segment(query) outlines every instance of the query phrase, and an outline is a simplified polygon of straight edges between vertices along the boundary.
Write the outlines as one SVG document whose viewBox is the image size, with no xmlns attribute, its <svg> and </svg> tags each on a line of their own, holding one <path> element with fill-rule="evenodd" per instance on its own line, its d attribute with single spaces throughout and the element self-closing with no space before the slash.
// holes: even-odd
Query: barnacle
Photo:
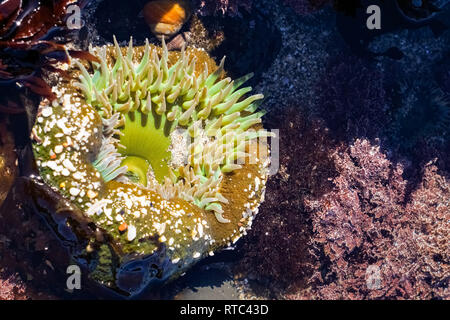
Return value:
<svg viewBox="0 0 450 320">
<path fill-rule="evenodd" d="M 268 172 L 268 154 L 267 137 L 272 135 L 261 127 L 262 112 L 256 112 L 261 94 L 244 97 L 252 88 L 240 86 L 251 76 L 245 76 L 234 81 L 224 75 L 224 58 L 218 67 L 203 50 L 191 48 L 177 52 L 169 52 L 163 40 L 162 49 L 146 43 L 144 47 L 133 47 L 131 39 L 128 47 L 122 48 L 114 39 L 115 45 L 89 49 L 101 62 L 83 63 L 75 58 L 69 71 L 75 75 L 71 81 L 61 80 L 54 90 L 58 98 L 52 102 L 43 101 L 34 129 L 39 141 L 34 144 L 34 152 L 41 175 L 47 184 L 57 190 L 74 205 L 80 208 L 98 227 L 112 236 L 122 253 L 153 254 L 165 246 L 167 258 L 181 270 L 197 259 L 230 244 L 240 238 L 250 226 L 264 195 L 264 187 Z"/>
</svg>

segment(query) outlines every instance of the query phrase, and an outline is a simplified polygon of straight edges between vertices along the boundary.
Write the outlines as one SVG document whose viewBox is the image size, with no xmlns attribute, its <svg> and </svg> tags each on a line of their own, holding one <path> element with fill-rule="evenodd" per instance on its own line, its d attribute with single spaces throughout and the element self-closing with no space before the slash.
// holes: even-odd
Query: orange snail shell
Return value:
<svg viewBox="0 0 450 320">
<path fill-rule="evenodd" d="M 145 20 L 150 27 L 152 32 L 160 39 L 163 37 L 170 37 L 177 33 L 189 18 L 191 13 L 189 2 L 185 0 L 156 0 L 147 3 L 144 7 L 143 12 Z"/>
</svg>

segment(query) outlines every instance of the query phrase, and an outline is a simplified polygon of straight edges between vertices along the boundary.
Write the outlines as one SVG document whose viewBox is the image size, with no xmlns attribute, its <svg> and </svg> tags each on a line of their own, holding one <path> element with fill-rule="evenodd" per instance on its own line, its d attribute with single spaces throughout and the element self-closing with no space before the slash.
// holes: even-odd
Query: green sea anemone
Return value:
<svg viewBox="0 0 450 320">
<path fill-rule="evenodd" d="M 229 245 L 241 237 L 250 226 L 263 198 L 269 163 L 267 139 L 270 134 L 260 126 L 263 112 L 257 112 L 258 102 L 263 96 L 259 94 L 246 96 L 251 91 L 250 87 L 241 87 L 250 75 L 234 81 L 224 75 L 224 58 L 218 67 L 203 50 L 191 48 L 177 52 L 169 52 L 163 40 L 162 49 L 146 43 L 144 47 L 133 47 L 131 39 L 128 47 L 120 47 L 114 38 L 114 45 L 89 49 L 101 61 L 87 64 L 73 58 L 69 71 L 74 75 L 70 81 L 61 80 L 53 89 L 58 98 L 52 102 L 44 101 L 41 106 L 34 129 L 38 141 L 34 142 L 34 152 L 40 173 L 45 182 L 65 197 L 71 204 L 80 208 L 93 223 L 107 234 L 111 244 L 111 254 L 143 256 L 164 252 L 164 259 L 177 266 L 178 274 L 200 258 Z"/>
</svg>

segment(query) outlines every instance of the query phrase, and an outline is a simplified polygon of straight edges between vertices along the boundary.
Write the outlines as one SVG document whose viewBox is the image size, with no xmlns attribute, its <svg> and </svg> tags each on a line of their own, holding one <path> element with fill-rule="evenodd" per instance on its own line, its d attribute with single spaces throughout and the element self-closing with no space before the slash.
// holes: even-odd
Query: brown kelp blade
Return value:
<svg viewBox="0 0 450 320">
<path fill-rule="evenodd" d="M 69 50 L 69 55 L 74 58 L 85 60 L 87 61 L 100 63 L 100 59 L 90 53 L 86 51 Z"/>
<path fill-rule="evenodd" d="M 22 1 L 20 0 L 8 0 L 0 4 L 0 36 L 8 30 L 19 14 L 21 6 L 22 6 Z"/>
<path fill-rule="evenodd" d="M 55 94 L 52 91 L 50 86 L 42 79 L 35 76 L 31 76 L 23 81 L 23 84 L 35 93 L 41 96 L 49 99 L 52 100 L 55 98 Z"/>
</svg>

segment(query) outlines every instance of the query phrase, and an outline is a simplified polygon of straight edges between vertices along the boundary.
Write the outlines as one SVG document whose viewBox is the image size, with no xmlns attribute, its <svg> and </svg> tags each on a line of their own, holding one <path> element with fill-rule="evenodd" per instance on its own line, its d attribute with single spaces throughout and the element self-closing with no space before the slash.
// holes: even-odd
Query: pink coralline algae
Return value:
<svg viewBox="0 0 450 320">
<path fill-rule="evenodd" d="M 25 286 L 21 280 L 17 276 L 11 275 L 10 276 L 2 275 L 0 271 L 0 300 L 22 300 L 27 299 Z"/>
<path fill-rule="evenodd" d="M 394 162 L 378 144 L 365 139 L 358 139 L 350 144 L 333 142 L 328 131 L 320 121 L 311 121 L 289 112 L 278 122 L 268 124 L 280 128 L 280 171 L 268 181 L 266 200 L 260 209 L 259 218 L 254 224 L 242 246 L 244 257 L 238 269 L 256 281 L 271 283 L 271 295 L 292 299 L 446 299 L 450 298 L 448 285 L 450 277 L 450 251 L 448 245 L 448 236 L 450 232 L 450 186 L 444 173 L 438 171 L 437 160 L 426 164 L 419 176 L 408 176 L 407 169 L 411 166 L 410 162 Z"/>
<path fill-rule="evenodd" d="M 419 281 L 422 285 L 421 287 L 416 287 L 413 294 L 419 297 L 426 298 L 430 298 L 441 297 L 446 299 L 450 299 L 449 281 L 450 283 L 450 248 L 449 244 L 450 226 L 450 184 L 447 178 L 439 174 L 436 166 L 429 164 L 425 168 L 422 182 L 419 187 L 413 194 L 410 201 L 407 206 L 406 212 L 410 214 L 414 223 L 414 249 L 413 253 L 416 252 L 414 269 Z"/>
<path fill-rule="evenodd" d="M 198 8 L 198 12 L 202 15 L 218 15 L 216 14 L 224 15 L 226 14 L 230 16 L 234 16 L 238 14 L 240 6 L 245 10 L 250 11 L 252 4 L 252 0 L 196 0 L 196 8 Z"/>
<path fill-rule="evenodd" d="M 335 189 L 316 201 L 307 201 L 313 223 L 314 234 L 311 244 L 318 249 L 315 254 L 318 262 L 315 273 L 310 280 L 312 290 L 306 294 L 302 293 L 290 298 L 363 299 L 411 299 L 450 298 L 448 284 L 450 276 L 450 254 L 448 244 L 448 235 L 450 231 L 450 187 L 446 178 L 438 173 L 436 167 L 431 163 L 425 166 L 420 186 L 408 196 L 407 181 L 402 177 L 404 168 L 403 164 L 394 164 L 381 152 L 379 147 L 366 140 L 357 140 L 348 150 L 334 154 L 339 176 L 334 179 Z"/>
</svg>

